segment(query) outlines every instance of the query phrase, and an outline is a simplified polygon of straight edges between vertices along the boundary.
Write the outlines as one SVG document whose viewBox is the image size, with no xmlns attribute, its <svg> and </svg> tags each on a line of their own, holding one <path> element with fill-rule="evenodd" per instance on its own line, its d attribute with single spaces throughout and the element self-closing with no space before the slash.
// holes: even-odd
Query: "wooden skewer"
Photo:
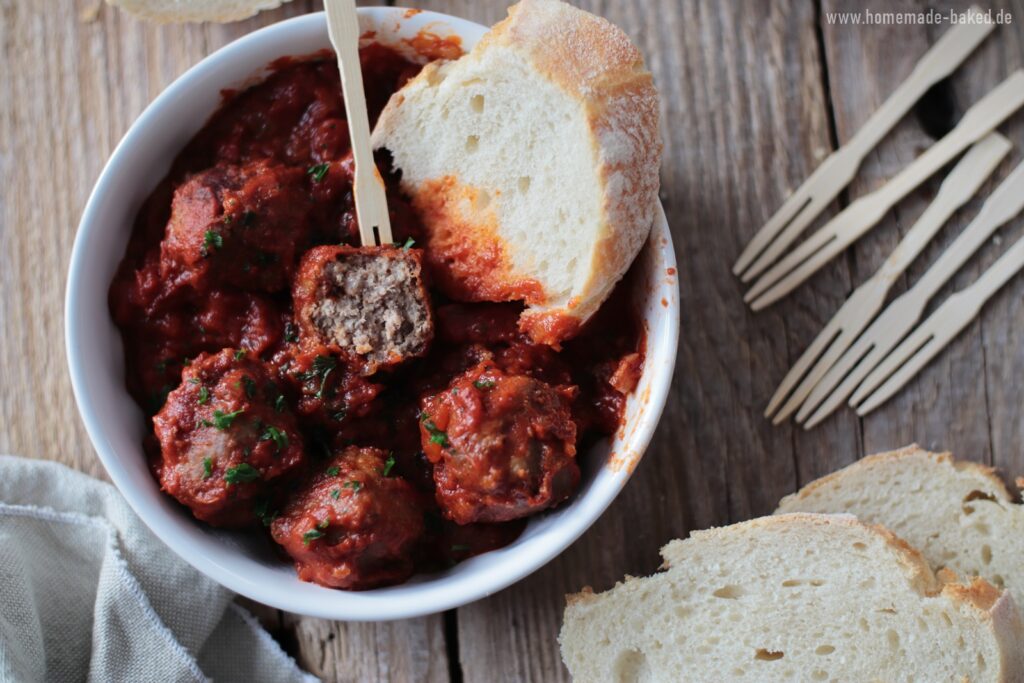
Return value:
<svg viewBox="0 0 1024 683">
<path fill-rule="evenodd" d="M 1000 134 L 992 133 L 970 149 L 944 180 L 935 199 L 921 215 L 880 269 L 854 292 L 808 348 L 786 376 L 768 405 L 765 415 L 769 417 L 779 409 L 772 422 L 779 424 L 797 410 L 824 375 L 856 339 L 882 307 L 886 296 L 892 285 L 955 212 L 971 199 L 1012 148 L 1012 144 Z M 792 390 L 792 395 L 783 407 L 778 407 Z"/>
<path fill-rule="evenodd" d="M 913 287 L 891 303 L 858 340 L 830 370 L 812 392 L 797 414 L 797 420 L 809 429 L 825 418 L 853 393 L 851 406 L 866 398 L 866 393 L 855 391 L 865 378 L 913 328 L 930 300 L 941 288 L 992 235 L 1000 227 L 1024 210 L 1024 163 L 1020 163 L 991 195 L 975 218 Z"/>
<path fill-rule="evenodd" d="M 359 24 L 354 0 L 324 0 L 330 39 L 337 55 L 354 162 L 353 193 L 362 246 L 389 245 L 393 243 L 384 183 L 375 165 L 370 142 L 370 130 L 359 56 Z"/>
<path fill-rule="evenodd" d="M 993 30 L 994 25 L 967 22 L 947 31 L 918 62 L 911 74 L 869 119 L 847 144 L 832 153 L 790 197 L 759 231 L 742 252 L 732 271 L 746 282 L 759 274 L 786 250 L 852 179 L 864 158 L 931 86 L 954 71 Z M 968 12 L 976 13 L 981 10 L 972 6 Z"/>
<path fill-rule="evenodd" d="M 969 109 L 956 127 L 878 190 L 853 202 L 798 247 L 761 276 L 744 297 L 754 310 L 759 310 L 782 298 L 878 223 L 890 208 L 966 149 L 1000 124 L 1024 104 L 1024 70 L 1018 70 Z"/>
</svg>

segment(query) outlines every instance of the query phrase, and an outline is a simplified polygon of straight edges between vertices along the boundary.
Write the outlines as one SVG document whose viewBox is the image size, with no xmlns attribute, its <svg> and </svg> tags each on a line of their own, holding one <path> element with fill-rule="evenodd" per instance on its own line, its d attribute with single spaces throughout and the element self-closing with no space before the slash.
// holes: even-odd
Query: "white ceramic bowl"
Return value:
<svg viewBox="0 0 1024 683">
<path fill-rule="evenodd" d="M 225 532 L 196 522 L 187 510 L 162 493 L 146 465 L 141 445 L 147 422 L 125 389 L 123 348 L 107 307 L 107 293 L 141 203 L 168 170 L 172 160 L 221 102 L 220 90 L 240 86 L 264 74 L 264 66 L 279 56 L 308 54 L 330 45 L 323 14 L 310 14 L 276 24 L 246 36 L 212 54 L 175 81 L 137 119 L 109 159 L 87 203 L 74 244 L 66 294 L 66 343 L 71 377 L 78 408 L 94 446 L 109 475 L 138 515 L 166 544 L 202 572 L 239 594 L 286 611 L 330 619 L 381 620 L 419 616 L 459 606 L 500 590 L 536 570 L 566 548 L 592 524 L 621 490 L 648 444 L 665 403 L 673 371 L 678 337 L 678 295 L 673 248 L 661 207 L 651 237 L 641 256 L 645 285 L 636 304 L 642 311 L 647 330 L 647 358 L 640 384 L 628 403 L 625 424 L 613 442 L 579 455 L 583 473 L 581 488 L 571 501 L 552 512 L 532 518 L 523 534 L 510 546 L 472 558 L 442 573 L 416 575 L 406 584 L 363 592 L 338 591 L 299 581 L 292 566 L 277 557 L 266 539 L 255 533 Z M 408 15 L 400 8 L 361 8 L 362 31 L 373 30 L 379 43 L 395 44 L 424 30 L 443 36 L 456 34 L 468 50 L 485 31 L 485 27 L 449 16 L 426 12 Z"/>
</svg>

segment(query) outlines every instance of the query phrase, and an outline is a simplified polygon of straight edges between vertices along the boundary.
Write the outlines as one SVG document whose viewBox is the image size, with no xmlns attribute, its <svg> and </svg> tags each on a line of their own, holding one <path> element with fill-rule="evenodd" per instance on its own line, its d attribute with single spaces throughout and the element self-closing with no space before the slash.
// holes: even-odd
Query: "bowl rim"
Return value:
<svg viewBox="0 0 1024 683">
<path fill-rule="evenodd" d="M 90 245 L 112 229 L 105 229 L 96 219 L 108 194 L 117 191 L 115 174 L 134 146 L 149 132 L 167 104 L 192 89 L 194 81 L 215 73 L 223 61 L 275 35 L 291 30 L 314 30 L 314 24 L 327 28 L 322 11 L 291 18 L 254 31 L 216 50 L 180 75 L 143 110 L 111 153 L 90 194 L 76 232 L 68 270 L 64 315 L 66 356 L 76 405 L 95 451 L 112 481 L 141 520 L 161 541 L 199 571 L 235 593 L 282 610 L 325 619 L 372 621 L 417 617 L 459 607 L 506 588 L 545 565 L 576 541 L 618 496 L 650 442 L 666 402 L 674 369 L 679 337 L 679 293 L 674 274 L 677 262 L 663 207 L 658 202 L 651 235 L 640 256 L 652 248 L 669 275 L 664 286 L 648 295 L 661 294 L 664 313 L 655 329 L 647 329 L 647 354 L 643 375 L 654 371 L 652 348 L 658 350 L 658 369 L 643 400 L 646 406 L 624 442 L 632 457 L 621 467 L 601 466 L 594 482 L 562 508 L 573 511 L 557 520 L 557 532 L 516 542 L 496 552 L 510 555 L 489 566 L 472 567 L 475 557 L 463 562 L 448 573 L 423 575 L 429 578 L 380 589 L 359 592 L 327 590 L 305 592 L 264 584 L 226 564 L 214 553 L 197 552 L 195 535 L 180 527 L 181 519 L 165 513 L 135 482 L 107 436 L 87 373 L 88 357 L 80 340 L 96 334 L 92 322 L 81 317 L 81 303 L 92 293 L 80 286 L 91 264 L 86 255 Z M 458 35 L 467 30 L 482 31 L 487 28 L 454 16 L 422 11 L 416 15 L 417 22 L 446 24 Z M 387 20 L 408 15 L 402 7 L 360 7 L 359 14 Z"/>
</svg>

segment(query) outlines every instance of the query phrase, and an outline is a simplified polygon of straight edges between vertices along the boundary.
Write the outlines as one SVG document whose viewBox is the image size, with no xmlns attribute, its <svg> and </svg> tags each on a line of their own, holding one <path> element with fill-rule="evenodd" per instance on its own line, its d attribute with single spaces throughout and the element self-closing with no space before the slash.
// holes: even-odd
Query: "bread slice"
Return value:
<svg viewBox="0 0 1024 683">
<path fill-rule="evenodd" d="M 1007 587 L 1019 605 L 1024 605 L 1024 506 L 1014 503 L 1011 493 L 992 469 L 972 462 L 956 462 L 949 453 L 932 453 L 913 445 L 900 450 L 869 456 L 843 469 L 812 482 L 780 502 L 777 512 L 848 512 L 869 523 L 881 524 L 919 550 L 934 570 L 948 568 L 961 575 L 982 577 L 999 587 Z"/>
<path fill-rule="evenodd" d="M 226 23 L 248 18 L 263 10 L 275 8 L 291 0 L 108 0 L 111 4 L 119 6 L 140 18 L 160 23 L 175 22 L 202 22 L 206 21 Z"/>
<path fill-rule="evenodd" d="M 622 31 L 605 20 L 556 0 L 523 0 L 509 9 L 509 17 L 493 27 L 470 53 L 455 61 L 430 63 L 390 99 L 373 130 L 373 146 L 390 150 L 395 168 L 401 171 L 401 186 L 426 224 L 432 269 L 449 295 L 467 301 L 526 301 L 527 308 L 519 324 L 535 341 L 555 344 L 567 338 L 600 306 L 644 244 L 655 215 L 661 150 L 657 93 L 639 52 Z"/>
<path fill-rule="evenodd" d="M 882 527 L 868 526 L 847 515 L 797 514 L 763 518 L 691 534 L 690 539 L 673 541 L 662 549 L 666 570 L 645 579 L 628 578 L 607 593 L 570 596 L 560 637 L 563 657 L 576 682 L 731 681 L 1021 681 L 1023 675 L 1020 617 L 1011 597 L 979 579 L 968 585 L 939 582 L 918 553 Z"/>
</svg>

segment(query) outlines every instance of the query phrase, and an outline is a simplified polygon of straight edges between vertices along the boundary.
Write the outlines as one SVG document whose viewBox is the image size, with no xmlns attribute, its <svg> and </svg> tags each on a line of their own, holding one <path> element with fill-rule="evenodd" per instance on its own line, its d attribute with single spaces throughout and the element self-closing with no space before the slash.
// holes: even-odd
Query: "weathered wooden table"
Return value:
<svg viewBox="0 0 1024 683">
<path fill-rule="evenodd" d="M 346 624 L 260 610 L 262 618 L 304 667 L 328 680 L 509 681 L 565 679 L 556 641 L 565 593 L 589 584 L 604 590 L 626 573 L 645 574 L 657 568 L 659 546 L 691 529 L 723 524 L 770 512 L 779 498 L 807 481 L 866 454 L 916 441 L 1024 474 L 1024 277 L 1017 278 L 986 307 L 982 316 L 895 400 L 863 420 L 844 410 L 813 431 L 772 427 L 760 414 L 777 383 L 855 285 L 872 273 L 927 204 L 937 181 L 900 203 L 875 231 L 783 302 L 760 314 L 749 313 L 729 268 L 748 238 L 829 151 L 847 140 L 905 76 L 917 58 L 949 26 L 841 25 L 829 21 L 831 11 L 864 11 L 856 1 L 582 0 L 577 3 L 621 25 L 643 49 L 661 92 L 665 150 L 661 191 L 680 261 L 682 332 L 675 382 L 656 438 L 624 494 L 579 542 L 536 574 L 497 595 L 444 615 L 385 624 Z M 93 0 L 0 0 L 0 324 L 0 451 L 57 460 L 104 478 L 76 412 L 65 365 L 62 318 L 65 271 L 80 214 L 94 180 L 112 149 L 145 105 L 179 74 L 218 47 L 260 26 L 316 8 L 318 2 L 304 0 L 232 25 L 151 26 Z M 1024 62 L 1024 0 L 992 3 L 1012 16 L 1012 24 L 999 28 L 966 64 L 873 152 L 838 205 L 880 185 L 916 156 L 969 105 Z M 415 5 L 490 23 L 504 16 L 504 0 L 426 0 Z M 915 280 L 974 214 L 977 200 L 946 228 L 900 284 Z M 945 2 L 890 0 L 868 3 L 872 12 L 949 11 Z M 950 289 L 966 285 L 1002 252 L 994 242 L 968 264 Z M 1002 128 L 1018 147 L 1006 167 L 1019 162 L 1024 144 L 1024 113 Z M 1002 249 L 1024 232 L 1019 219 L 1004 231 Z"/>
</svg>

